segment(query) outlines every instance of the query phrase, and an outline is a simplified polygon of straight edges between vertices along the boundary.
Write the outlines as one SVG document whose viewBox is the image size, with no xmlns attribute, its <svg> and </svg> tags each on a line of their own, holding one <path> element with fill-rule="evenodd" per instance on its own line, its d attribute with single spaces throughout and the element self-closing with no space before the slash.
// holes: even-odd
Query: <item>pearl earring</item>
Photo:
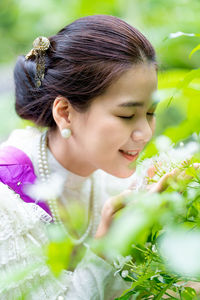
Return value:
<svg viewBox="0 0 200 300">
<path fill-rule="evenodd" d="M 71 135 L 71 130 L 67 128 L 61 130 L 61 134 L 63 138 L 68 139 Z"/>
</svg>

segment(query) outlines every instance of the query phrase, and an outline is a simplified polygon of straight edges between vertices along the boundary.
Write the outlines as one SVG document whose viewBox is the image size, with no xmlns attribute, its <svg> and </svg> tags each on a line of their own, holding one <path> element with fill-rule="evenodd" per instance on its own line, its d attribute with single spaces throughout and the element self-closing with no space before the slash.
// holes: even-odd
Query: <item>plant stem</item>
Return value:
<svg viewBox="0 0 200 300">
<path fill-rule="evenodd" d="M 159 295 L 156 296 L 155 300 L 159 300 L 163 298 L 162 297 L 169 288 L 175 281 L 175 279 L 171 281 L 159 294 Z"/>
</svg>

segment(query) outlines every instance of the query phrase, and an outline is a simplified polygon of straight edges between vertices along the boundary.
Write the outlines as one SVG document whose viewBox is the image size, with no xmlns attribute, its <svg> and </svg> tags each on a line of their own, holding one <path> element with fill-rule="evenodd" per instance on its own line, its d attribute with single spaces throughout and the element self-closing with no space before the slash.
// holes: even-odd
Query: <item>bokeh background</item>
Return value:
<svg viewBox="0 0 200 300">
<path fill-rule="evenodd" d="M 80 17 L 97 14 L 108 14 L 117 16 L 139 29 L 152 43 L 156 50 L 159 68 L 158 75 L 158 92 L 157 96 L 160 101 L 157 111 L 157 126 L 155 137 L 162 135 L 170 137 L 173 143 L 177 144 L 194 139 L 199 139 L 200 119 L 200 51 L 196 51 L 190 58 L 191 51 L 200 44 L 200 36 L 194 36 L 200 33 L 200 0 L 0 0 L 0 141 L 4 140 L 12 129 L 26 126 L 27 122 L 18 118 L 14 109 L 14 95 L 13 70 L 17 56 L 28 53 L 32 47 L 32 43 L 37 36 L 51 36 L 68 24 Z M 145 295 L 149 298 L 150 294 L 148 288 L 159 283 L 160 295 L 154 299 L 161 299 L 163 292 L 169 289 L 169 278 L 170 272 L 162 273 L 163 264 L 156 266 L 153 260 L 155 243 L 163 228 L 173 225 L 184 225 L 186 229 L 199 229 L 200 219 L 199 204 L 200 194 L 198 190 L 182 194 L 185 188 L 184 182 L 179 185 L 171 185 L 166 194 L 148 195 L 146 201 L 137 195 L 137 200 L 128 215 L 124 214 L 111 232 L 108 245 L 103 243 L 103 247 L 114 253 L 116 247 L 125 249 L 138 243 L 142 245 L 142 253 L 136 252 L 139 248 L 133 250 L 134 261 L 140 266 L 143 280 L 139 280 L 138 295 L 142 295 L 144 289 L 148 290 Z M 198 236 L 188 240 L 188 231 L 186 237 L 175 231 L 175 237 L 176 243 L 167 238 L 168 250 L 175 246 L 175 260 L 179 265 L 172 261 L 175 274 L 179 267 L 197 266 L 199 275 L 199 248 L 200 242 L 198 230 Z M 63 242 L 58 239 L 50 244 L 48 255 L 49 262 L 55 271 L 65 265 L 72 247 L 68 240 Z M 157 150 L 153 139 L 146 149 L 143 156 L 152 156 Z M 181 299 L 193 300 L 194 291 L 182 290 L 184 294 Z M 170 39 L 171 33 L 184 32 L 190 35 L 181 35 Z M 179 279 L 173 283 L 178 287 Z M 200 177 L 198 173 L 198 188 L 200 183 Z M 148 251 L 144 250 L 148 242 Z M 15 274 L 18 281 L 20 274 Z M 182 241 L 177 240 L 182 235 Z M 148 278 L 147 271 L 151 273 Z M 158 277 L 158 272 L 163 275 Z M 180 256 L 183 260 L 180 264 Z M 188 296 L 189 291 L 192 296 Z"/>
<path fill-rule="evenodd" d="M 32 46 L 33 41 L 38 35 L 48 36 L 52 35 L 71 22 L 76 19 L 83 16 L 97 14 L 111 14 L 119 17 L 136 27 L 147 36 L 156 49 L 159 66 L 159 97 L 161 101 L 157 113 L 157 128 L 156 135 L 165 134 L 169 136 L 175 143 L 186 138 L 191 134 L 198 131 L 200 127 L 199 105 L 200 85 L 200 80 L 197 78 L 188 85 L 181 89 L 177 89 L 180 83 L 188 72 L 194 69 L 198 69 L 200 64 L 200 51 L 195 52 L 190 59 L 189 55 L 193 48 L 200 43 L 200 37 L 194 36 L 182 36 L 172 39 L 168 38 L 170 33 L 181 32 L 198 34 L 200 31 L 199 15 L 200 11 L 200 0 L 194 0 L 95 0 L 36 0 L 32 1 L 26 0 L 0 0 L 0 91 L 0 140 L 4 140 L 13 128 L 26 126 L 26 122 L 19 119 L 16 115 L 14 109 L 14 98 L 13 69 L 17 56 L 28 53 Z"/>
</svg>

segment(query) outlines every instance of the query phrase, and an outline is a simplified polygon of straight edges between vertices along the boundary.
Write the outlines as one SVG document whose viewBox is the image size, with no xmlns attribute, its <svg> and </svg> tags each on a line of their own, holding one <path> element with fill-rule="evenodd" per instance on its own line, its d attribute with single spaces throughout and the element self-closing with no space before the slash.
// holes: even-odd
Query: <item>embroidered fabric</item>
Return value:
<svg viewBox="0 0 200 300">
<path fill-rule="evenodd" d="M 0 184 L 0 254 L 0 299 L 18 299 L 22 298 L 23 293 L 27 291 L 29 295 L 27 299 L 56 299 L 61 295 L 65 294 L 70 281 L 71 273 L 69 272 L 63 272 L 59 279 L 55 278 L 45 263 L 45 258 L 40 250 L 48 241 L 47 235 L 45 233 L 45 223 L 50 222 L 50 215 L 47 219 L 47 214 L 40 208 L 34 204 L 23 202 L 18 195 L 1 182 Z M 20 277 L 20 270 L 25 268 L 26 276 L 24 276 L 24 270 Z M 39 256 L 36 251 L 37 249 L 39 252 Z M 36 289 L 32 288 L 36 285 Z M 17 281 L 13 279 L 18 279 Z"/>
</svg>

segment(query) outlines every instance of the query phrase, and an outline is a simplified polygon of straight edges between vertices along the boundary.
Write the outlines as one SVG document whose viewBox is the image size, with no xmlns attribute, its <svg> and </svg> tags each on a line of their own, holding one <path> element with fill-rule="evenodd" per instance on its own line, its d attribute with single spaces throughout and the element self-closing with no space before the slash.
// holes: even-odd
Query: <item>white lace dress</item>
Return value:
<svg viewBox="0 0 200 300">
<path fill-rule="evenodd" d="M 128 287 L 126 282 L 117 274 L 114 276 L 115 271 L 111 265 L 96 255 L 88 249 L 83 259 L 76 268 L 74 272 L 63 271 L 59 278 L 54 277 L 49 268 L 45 262 L 45 258 L 41 251 L 41 247 L 48 242 L 46 227 L 49 221 L 49 215 L 41 208 L 37 205 L 32 203 L 26 203 L 12 190 L 2 183 L 0 183 L 0 293 L 0 300 L 23 299 L 47 300 L 56 299 L 60 300 L 64 299 L 77 300 L 110 300 L 120 296 L 122 292 Z M 95 172 L 93 176 L 94 180 L 90 177 L 82 177 L 72 173 L 63 168 L 55 159 L 52 154 L 48 150 L 48 159 L 51 173 L 59 173 L 64 180 L 62 195 L 64 205 L 68 205 L 68 199 L 78 199 L 85 208 L 85 219 L 87 216 L 91 188 L 93 187 L 96 206 L 96 210 L 95 221 L 92 227 L 91 235 L 95 233 L 100 217 L 100 212 L 103 204 L 110 195 L 121 191 L 129 186 L 131 179 L 124 180 L 120 180 L 99 170 Z M 24 151 L 29 157 L 33 164 L 36 176 L 38 176 L 37 153 L 37 145 L 41 134 L 38 130 L 29 128 L 24 130 L 15 130 L 10 137 L 2 146 L 7 145 L 14 146 Z M 32 251 L 33 245 L 39 252 Z M 23 296 L 26 290 L 27 295 Z M 23 266 L 23 274 L 21 271 Z"/>
</svg>

